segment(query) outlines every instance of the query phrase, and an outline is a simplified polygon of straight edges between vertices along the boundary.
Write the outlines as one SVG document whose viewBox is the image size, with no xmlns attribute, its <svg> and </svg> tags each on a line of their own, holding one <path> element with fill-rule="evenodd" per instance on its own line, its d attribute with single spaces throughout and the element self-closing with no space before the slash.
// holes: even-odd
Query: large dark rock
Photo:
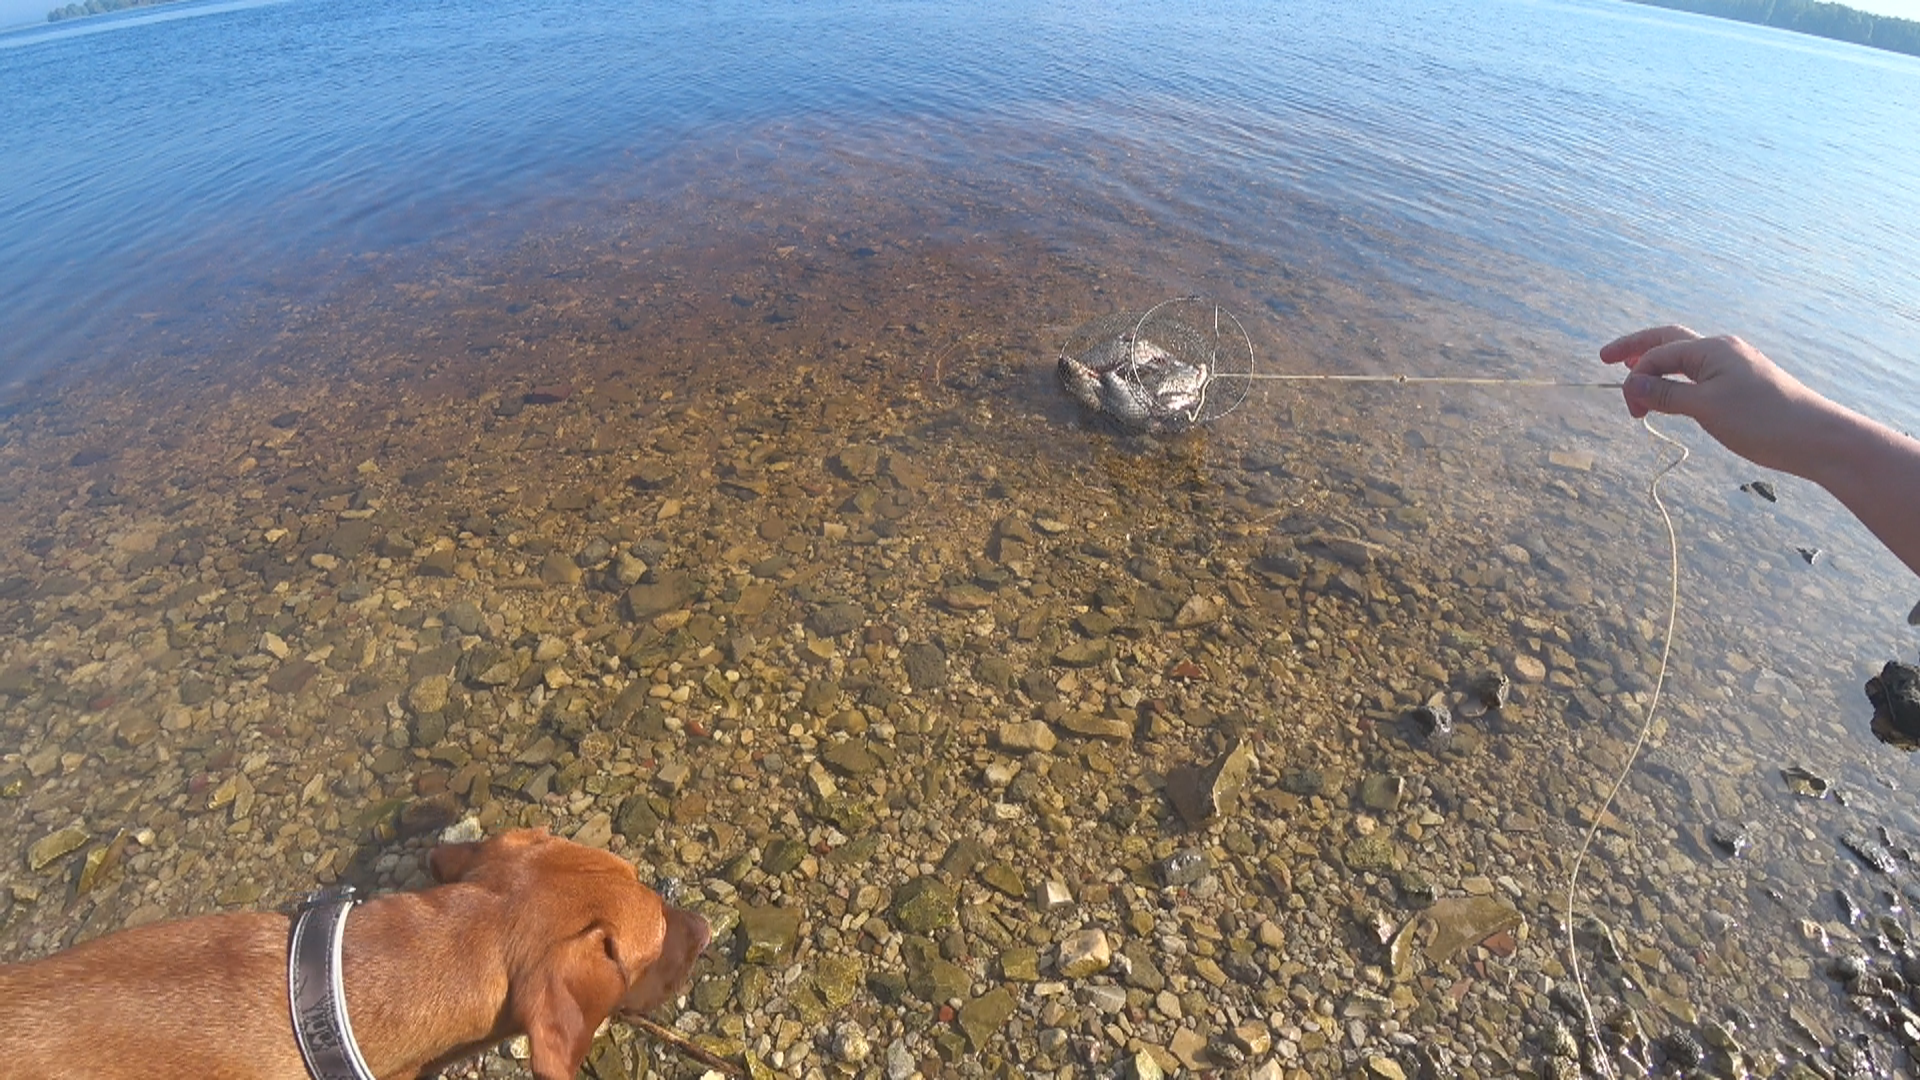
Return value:
<svg viewBox="0 0 1920 1080">
<path fill-rule="evenodd" d="M 657 575 L 656 580 L 636 585 L 626 593 L 625 601 L 629 616 L 635 620 L 648 619 L 666 612 L 676 610 L 690 602 L 700 591 L 699 584 L 691 575 L 684 572 L 669 572 Z"/>
<path fill-rule="evenodd" d="M 1889 661 L 1879 675 L 1866 682 L 1865 692 L 1876 708 L 1873 727 L 1876 733 L 1888 741 L 1920 746 L 1920 669 L 1897 661 Z M 1885 731 L 1890 727 L 1892 738 Z"/>
</svg>

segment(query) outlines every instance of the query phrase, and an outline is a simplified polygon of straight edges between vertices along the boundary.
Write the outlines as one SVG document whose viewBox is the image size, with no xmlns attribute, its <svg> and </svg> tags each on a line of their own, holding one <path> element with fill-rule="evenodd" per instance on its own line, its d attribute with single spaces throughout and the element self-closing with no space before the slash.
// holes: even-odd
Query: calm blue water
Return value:
<svg viewBox="0 0 1920 1080">
<path fill-rule="evenodd" d="M 179 312 L 216 321 L 240 297 L 321 295 L 364 263 L 509 244 L 724 178 L 735 199 L 795 200 L 865 184 L 875 205 L 921 200 L 929 235 L 1056 237 L 1064 246 L 1145 220 L 1167 237 L 1260 255 L 1362 286 L 1387 281 L 1552 342 L 1540 370 L 1568 374 L 1612 334 L 1658 318 L 1747 333 L 1823 388 L 1909 425 L 1920 423 L 1920 128 L 1920 60 L 1610 1 L 1002 4 L 989 11 L 922 2 L 659 4 L 537 0 L 509 7 L 288 0 L 184 5 L 0 35 L 0 380 L 115 363 L 140 353 L 142 319 Z M 966 213 L 933 203 L 932 190 L 968 191 Z"/>
</svg>

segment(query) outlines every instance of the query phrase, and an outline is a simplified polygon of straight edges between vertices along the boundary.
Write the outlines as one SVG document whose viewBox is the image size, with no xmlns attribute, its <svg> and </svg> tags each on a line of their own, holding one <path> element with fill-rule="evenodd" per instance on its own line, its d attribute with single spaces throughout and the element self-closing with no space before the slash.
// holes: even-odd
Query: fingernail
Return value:
<svg viewBox="0 0 1920 1080">
<path fill-rule="evenodd" d="M 1647 398 L 1653 391 L 1653 377 L 1641 374 L 1632 374 L 1625 381 L 1625 391 L 1628 396 L 1638 398 Z"/>
</svg>

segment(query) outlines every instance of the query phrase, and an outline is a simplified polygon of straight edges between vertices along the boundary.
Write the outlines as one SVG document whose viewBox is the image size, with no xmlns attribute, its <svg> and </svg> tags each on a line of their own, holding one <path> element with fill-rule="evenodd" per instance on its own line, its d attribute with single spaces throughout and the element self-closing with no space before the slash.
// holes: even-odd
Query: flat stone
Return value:
<svg viewBox="0 0 1920 1080">
<path fill-rule="evenodd" d="M 615 830 L 633 844 L 641 844 L 650 841 L 658 831 L 661 822 L 645 795 L 634 794 L 623 800 L 614 820 Z"/>
<path fill-rule="evenodd" d="M 1571 471 L 1590 472 L 1593 468 L 1597 458 L 1593 452 L 1584 450 L 1555 450 L 1548 453 L 1548 461 L 1550 465 Z"/>
<path fill-rule="evenodd" d="M 959 1011 L 958 1022 L 975 1052 L 983 1051 L 994 1034 L 996 1034 L 1016 1009 L 1016 1001 L 1005 988 L 997 988 L 968 1002 Z"/>
<path fill-rule="evenodd" d="M 1510 663 L 1515 678 L 1523 682 L 1538 683 L 1546 680 L 1547 672 L 1545 664 L 1536 657 L 1525 654 L 1517 654 Z"/>
<path fill-rule="evenodd" d="M 837 469 L 850 479 L 864 479 L 873 477 L 878 470 L 881 455 L 878 447 L 863 444 L 846 447 L 831 460 Z"/>
<path fill-rule="evenodd" d="M 414 571 L 418 576 L 433 578 L 452 578 L 455 574 L 455 551 L 451 548 L 442 548 L 433 551 L 423 558 Z"/>
<path fill-rule="evenodd" d="M 928 941 L 923 949 L 905 949 L 908 971 L 907 986 L 917 995 L 931 1003 L 942 1004 L 965 997 L 971 985 L 971 978 L 966 970 L 940 957 L 936 948 Z"/>
<path fill-rule="evenodd" d="M 276 693 L 289 694 L 296 693 L 306 685 L 319 670 L 318 664 L 303 660 L 297 660 L 283 663 L 270 674 L 266 681 L 267 689 Z"/>
<path fill-rule="evenodd" d="M 1512 930 L 1519 926 L 1522 918 L 1520 912 L 1502 900 L 1490 896 L 1480 897 L 1450 897 L 1438 901 L 1422 913 L 1421 918 L 1430 920 L 1435 932 L 1425 948 L 1426 956 L 1436 964 L 1444 962 L 1463 949 L 1504 930 Z"/>
<path fill-rule="evenodd" d="M 36 684 L 31 672 L 23 667 L 12 667 L 0 670 L 0 696 L 23 698 L 35 692 Z"/>
<path fill-rule="evenodd" d="M 1207 1041 L 1204 1037 L 1190 1028 L 1183 1027 L 1177 1031 L 1169 1041 L 1168 1049 L 1181 1063 L 1187 1069 L 1196 1073 L 1211 1068 L 1212 1064 L 1206 1053 Z"/>
<path fill-rule="evenodd" d="M 952 610 L 966 612 L 984 610 L 992 607 L 993 601 L 992 595 L 982 588 L 971 584 L 962 584 L 946 589 L 942 594 L 942 602 Z"/>
<path fill-rule="evenodd" d="M 28 846 L 25 859 L 30 870 L 38 872 L 82 847 L 91 839 L 90 833 L 78 823 L 61 829 Z"/>
<path fill-rule="evenodd" d="M 1393 774 L 1373 774 L 1362 780 L 1359 795 L 1361 803 L 1369 809 L 1377 812 L 1388 813 L 1398 809 L 1404 796 L 1405 782 L 1403 777 Z"/>
<path fill-rule="evenodd" d="M 1212 598 L 1196 595 L 1186 600 L 1175 614 L 1173 621 L 1174 629 L 1190 629 L 1213 623 L 1220 618 L 1222 611 L 1221 605 Z"/>
<path fill-rule="evenodd" d="M 779 877 L 797 868 L 807 855 L 808 849 L 803 842 L 790 838 L 781 837 L 769 840 L 763 849 L 759 864 L 761 871 L 771 877 Z"/>
<path fill-rule="evenodd" d="M 902 651 L 902 663 L 911 686 L 917 690 L 935 689 L 945 685 L 948 677 L 948 666 L 946 653 L 937 645 L 926 642 L 918 642 L 906 646 Z"/>
<path fill-rule="evenodd" d="M 1368 1058 L 1366 1065 L 1367 1076 L 1373 1080 L 1406 1080 L 1406 1075 L 1402 1066 L 1394 1059 L 1381 1055 L 1375 1055 Z"/>
<path fill-rule="evenodd" d="M 1024 876 L 1007 862 L 995 862 L 982 870 L 981 881 L 1012 899 L 1022 899 L 1026 896 L 1027 888 Z"/>
<path fill-rule="evenodd" d="M 448 675 L 430 675 L 415 682 L 407 693 L 407 704 L 415 714 L 438 713 L 444 710 L 448 702 L 452 683 Z"/>
<path fill-rule="evenodd" d="M 1245 740 L 1236 740 L 1233 746 L 1204 767 L 1180 766 L 1167 776 L 1167 789 L 1170 800 L 1190 828 L 1197 828 L 1209 821 L 1232 812 L 1257 761 Z"/>
<path fill-rule="evenodd" d="M 1383 831 L 1369 836 L 1357 838 L 1349 842 L 1343 850 L 1343 858 L 1348 868 L 1357 872 L 1378 872 L 1392 869 L 1398 861 L 1398 853 L 1388 834 Z"/>
<path fill-rule="evenodd" d="M 1078 979 L 1105 971 L 1111 962 L 1111 950 L 1104 932 L 1096 927 L 1079 931 L 1060 942 L 1057 969 L 1063 977 Z"/>
<path fill-rule="evenodd" d="M 605 850 L 609 845 L 614 833 L 612 815 L 604 812 L 593 815 L 575 831 L 571 838 L 575 842 L 585 846 Z"/>
<path fill-rule="evenodd" d="M 1033 982 L 1038 980 L 1038 951 L 1032 947 L 1016 946 L 1001 952 L 998 962 L 1001 977 L 1010 981 Z"/>
<path fill-rule="evenodd" d="M 1058 650 L 1054 657 L 1055 662 L 1064 666 L 1074 668 L 1085 668 L 1107 663 L 1113 656 L 1113 645 L 1110 639 L 1099 638 L 1075 641 Z"/>
<path fill-rule="evenodd" d="M 549 585 L 576 585 L 582 580 L 582 570 L 573 560 L 557 550 L 548 553 L 540 566 L 539 575 L 542 582 Z"/>
<path fill-rule="evenodd" d="M 852 632 L 863 624 L 866 618 L 866 610 L 859 605 L 845 602 L 823 605 L 815 609 L 808 617 L 807 626 L 822 637 L 836 637 Z"/>
<path fill-rule="evenodd" d="M 1104 739 L 1114 741 L 1128 741 L 1133 735 L 1133 724 L 1123 720 L 1105 718 L 1089 712 L 1077 711 L 1068 713 L 1057 722 L 1059 726 L 1070 733 L 1084 737 Z"/>
<path fill-rule="evenodd" d="M 637 584 L 627 591 L 623 601 L 629 617 L 635 620 L 649 620 L 656 616 L 686 606 L 699 592 L 699 583 L 688 573 L 675 571 L 659 575 L 656 582 Z"/>
<path fill-rule="evenodd" d="M 842 774 L 851 777 L 864 777 L 874 772 L 880 765 L 879 759 L 860 741 L 848 741 L 834 744 L 821 754 L 821 761 Z"/>
<path fill-rule="evenodd" d="M 821 957 L 813 962 L 811 986 L 830 1010 L 839 1010 L 852 1002 L 865 976 L 864 964 L 858 955 Z"/>
<path fill-rule="evenodd" d="M 925 936 L 954 924 L 958 899 L 954 890 L 936 877 L 925 875 L 910 880 L 895 891 L 891 908 L 894 924 L 904 932 Z"/>
<path fill-rule="evenodd" d="M 1052 751 L 1057 744 L 1057 737 L 1050 726 L 1043 721 L 1030 721 L 1001 723 L 997 733 L 997 742 L 1002 749 L 1022 753 L 1040 752 L 1044 753 Z"/>
<path fill-rule="evenodd" d="M 798 942 L 801 913 L 798 908 L 790 907 L 745 905 L 738 908 L 739 919 L 738 926 L 745 962 L 767 965 L 782 963 Z"/>
</svg>

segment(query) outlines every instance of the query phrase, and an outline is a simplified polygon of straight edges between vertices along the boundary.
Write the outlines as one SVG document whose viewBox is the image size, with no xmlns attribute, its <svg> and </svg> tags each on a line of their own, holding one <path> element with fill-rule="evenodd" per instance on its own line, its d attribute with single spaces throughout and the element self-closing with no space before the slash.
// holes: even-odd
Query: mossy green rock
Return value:
<svg viewBox="0 0 1920 1080">
<path fill-rule="evenodd" d="M 958 1021 L 975 1053 L 984 1050 L 992 1036 L 997 1033 L 1016 1008 L 1016 1001 L 1005 988 L 998 988 L 968 1002 L 960 1009 Z"/>
<path fill-rule="evenodd" d="M 999 956 L 999 967 L 1002 978 L 1012 981 L 1029 982 L 1037 981 L 1039 956 L 1036 949 L 1022 946 L 1007 949 Z"/>
<path fill-rule="evenodd" d="M 790 955 L 798 939 L 801 914 L 798 908 L 786 908 L 775 906 L 744 906 L 739 909 L 739 932 L 742 937 L 743 956 L 748 963 L 761 964 L 778 963 Z"/>
<path fill-rule="evenodd" d="M 903 932 L 925 936 L 954 924 L 956 918 L 957 896 L 954 890 L 936 877 L 928 875 L 914 878 L 901 887 L 894 895 L 891 911 L 895 926 Z"/>
<path fill-rule="evenodd" d="M 734 996 L 735 1008 L 741 1013 L 754 1013 L 763 1007 L 768 998 L 771 985 L 771 976 L 764 967 L 748 966 L 741 968 L 734 982 Z"/>
<path fill-rule="evenodd" d="M 86 829 L 76 824 L 62 829 L 32 844 L 27 850 L 27 863 L 31 871 L 38 872 L 86 844 L 91 837 Z"/>
<path fill-rule="evenodd" d="M 838 1010 L 851 1002 L 864 980 L 864 966 L 858 955 L 822 958 L 814 966 L 811 982 L 812 988 L 831 1009 Z"/>
<path fill-rule="evenodd" d="M 866 831 L 873 821 L 871 808 L 864 803 L 849 798 L 842 793 L 829 797 L 819 798 L 814 801 L 812 811 L 815 817 L 831 824 L 847 835 L 857 835 Z"/>
<path fill-rule="evenodd" d="M 651 840 L 660 827 L 660 819 L 644 794 L 632 794 L 623 800 L 616 815 L 614 824 L 615 830 L 633 844 L 643 844 Z"/>
<path fill-rule="evenodd" d="M 984 870 L 980 878 L 989 886 L 1014 899 L 1023 899 L 1027 892 L 1025 879 L 1009 864 L 1002 862 L 996 862 Z"/>
<path fill-rule="evenodd" d="M 699 1012 L 710 1015 L 716 1015 L 722 1011 L 733 991 L 735 979 L 729 976 L 710 976 L 700 979 L 694 986 L 692 996 L 694 1008 Z"/>
<path fill-rule="evenodd" d="M 1349 843 L 1344 850 L 1343 859 L 1350 870 L 1365 872 L 1378 872 L 1390 870 L 1398 860 L 1398 854 L 1392 840 L 1382 831 L 1369 836 L 1358 838 Z"/>
<path fill-rule="evenodd" d="M 933 942 L 923 939 L 908 939 L 902 950 L 908 971 L 907 986 L 918 997 L 935 1005 L 964 997 L 970 989 L 971 981 L 966 971 L 940 957 L 938 948 Z"/>
<path fill-rule="evenodd" d="M 801 842 L 788 838 L 778 838 L 768 842 L 761 856 L 760 869 L 769 876 L 777 877 L 790 872 L 799 866 L 806 854 L 806 846 Z"/>
</svg>

